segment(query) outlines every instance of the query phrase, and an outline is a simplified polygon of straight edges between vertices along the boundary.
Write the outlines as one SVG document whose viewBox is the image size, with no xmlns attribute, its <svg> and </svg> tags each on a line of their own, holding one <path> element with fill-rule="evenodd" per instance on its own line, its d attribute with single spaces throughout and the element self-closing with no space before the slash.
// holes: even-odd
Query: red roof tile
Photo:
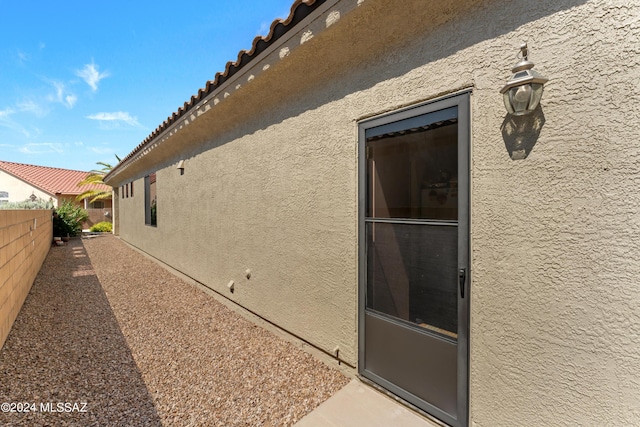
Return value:
<svg viewBox="0 0 640 427">
<path fill-rule="evenodd" d="M 88 176 L 89 172 L 80 171 L 49 167 L 24 164 L 4 161 L 0 161 L 0 169 L 20 179 L 53 195 L 60 194 L 78 195 L 89 189 L 110 190 L 112 187 L 105 185 L 95 185 L 78 187 L 78 183 Z"/>
</svg>

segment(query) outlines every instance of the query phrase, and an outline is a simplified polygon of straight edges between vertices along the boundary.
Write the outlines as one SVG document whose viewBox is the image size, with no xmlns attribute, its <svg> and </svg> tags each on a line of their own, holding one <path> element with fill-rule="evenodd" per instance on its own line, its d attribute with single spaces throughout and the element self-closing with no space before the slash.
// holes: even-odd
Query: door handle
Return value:
<svg viewBox="0 0 640 427">
<path fill-rule="evenodd" d="M 459 270 L 459 276 L 460 296 L 462 298 L 464 298 L 465 289 L 466 277 L 466 270 L 467 269 L 463 268 Z"/>
</svg>

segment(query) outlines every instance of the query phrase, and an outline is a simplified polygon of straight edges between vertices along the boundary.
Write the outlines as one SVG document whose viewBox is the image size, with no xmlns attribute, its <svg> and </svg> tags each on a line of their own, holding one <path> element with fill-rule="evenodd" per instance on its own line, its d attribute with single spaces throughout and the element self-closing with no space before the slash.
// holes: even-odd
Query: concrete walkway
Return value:
<svg viewBox="0 0 640 427">
<path fill-rule="evenodd" d="M 294 427 L 432 427 L 440 427 L 441 425 L 424 418 L 416 414 L 388 397 L 357 380 L 352 380 L 350 383 L 297 423 Z"/>
</svg>

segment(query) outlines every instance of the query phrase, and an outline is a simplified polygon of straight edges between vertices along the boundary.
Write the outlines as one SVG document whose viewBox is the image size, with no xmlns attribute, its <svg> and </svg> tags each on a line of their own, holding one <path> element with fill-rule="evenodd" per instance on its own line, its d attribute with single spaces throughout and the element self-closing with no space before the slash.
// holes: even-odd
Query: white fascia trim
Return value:
<svg viewBox="0 0 640 427">
<path fill-rule="evenodd" d="M 146 144 L 144 148 L 118 168 L 119 171 L 114 175 L 110 177 L 109 181 L 112 181 L 114 177 L 118 175 L 133 163 L 137 161 L 155 147 L 169 138 L 176 132 L 199 116 L 209 111 L 212 107 L 209 102 L 214 100 L 219 96 L 229 89 L 237 86 L 239 81 L 254 72 L 256 68 L 263 60 L 302 33 L 313 22 L 324 14 L 342 0 L 328 0 L 297 24 L 298 31 L 289 31 L 282 36 L 254 58 L 251 62 L 252 64 L 244 67 L 237 72 L 218 87 L 197 104 L 191 108 L 191 110 Z"/>
</svg>

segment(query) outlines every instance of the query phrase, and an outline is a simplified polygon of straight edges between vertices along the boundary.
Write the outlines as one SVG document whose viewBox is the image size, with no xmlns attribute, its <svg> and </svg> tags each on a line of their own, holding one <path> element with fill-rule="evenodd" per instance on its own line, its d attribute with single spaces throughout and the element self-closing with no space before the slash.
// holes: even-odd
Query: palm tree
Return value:
<svg viewBox="0 0 640 427">
<path fill-rule="evenodd" d="M 78 183 L 78 187 L 88 185 L 105 185 L 103 178 L 112 170 L 113 166 L 110 164 L 103 162 L 97 162 L 98 165 L 102 166 L 102 169 L 93 169 L 85 179 Z M 76 197 L 76 200 L 79 201 L 90 198 L 89 202 L 92 203 L 98 200 L 108 199 L 112 197 L 112 193 L 110 190 L 90 189 L 85 191 Z M 119 162 L 121 159 L 116 155 L 116 158 Z"/>
</svg>

